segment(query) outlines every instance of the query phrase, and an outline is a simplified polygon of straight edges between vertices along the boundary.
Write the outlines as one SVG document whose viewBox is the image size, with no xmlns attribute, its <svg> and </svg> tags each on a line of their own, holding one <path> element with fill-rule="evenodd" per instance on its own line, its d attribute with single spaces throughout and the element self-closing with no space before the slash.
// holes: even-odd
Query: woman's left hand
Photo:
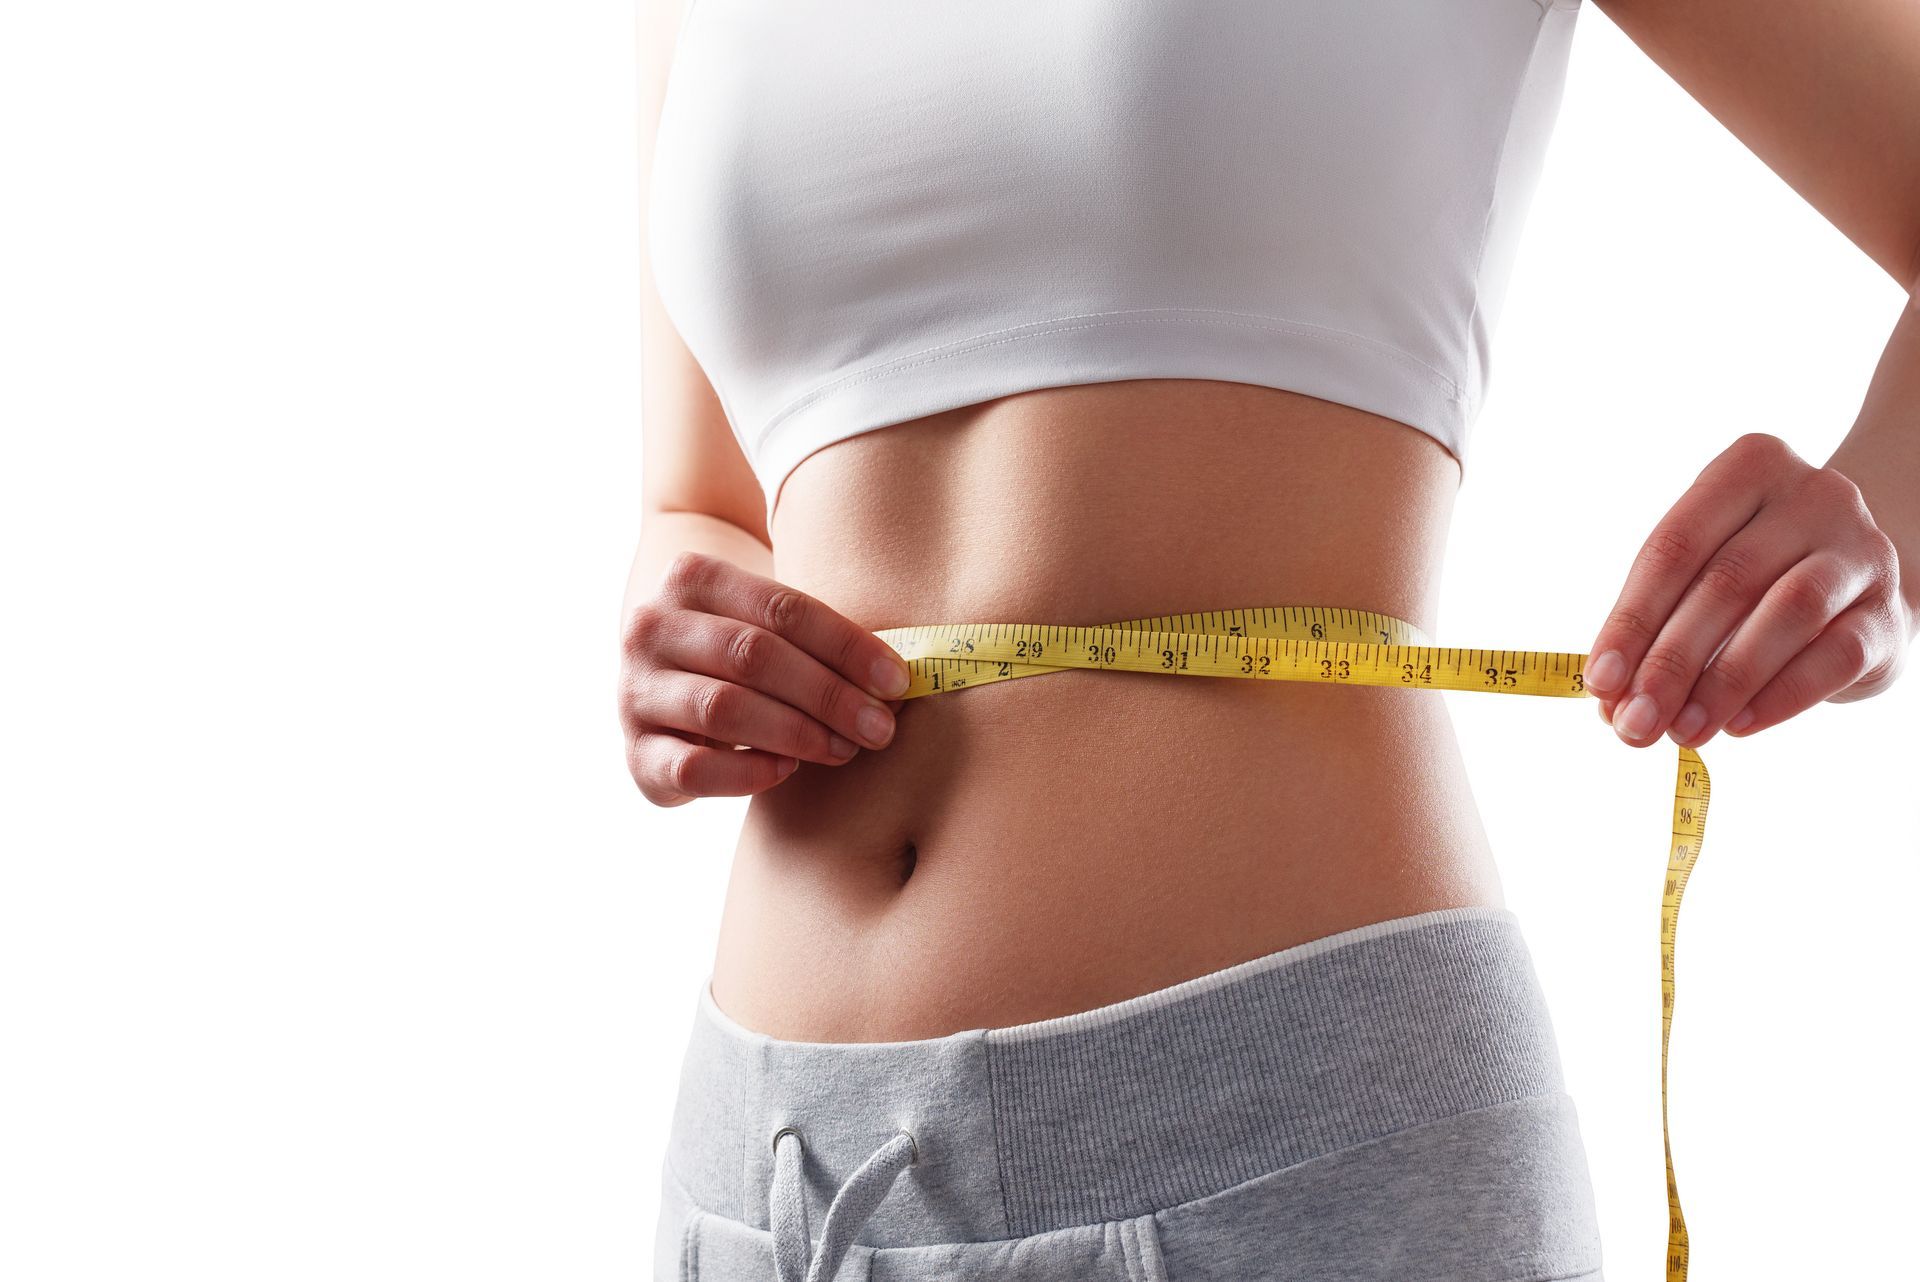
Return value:
<svg viewBox="0 0 1920 1282">
<path fill-rule="evenodd" d="M 1913 623 L 1901 596 L 1896 548 L 1875 522 L 1854 482 L 1836 470 L 1811 466 L 1777 436 L 1752 432 L 1739 438 L 1707 466 L 1647 538 L 1584 668 L 1585 689 L 1599 697 L 1603 717 L 1630 746 L 1647 747 L 1671 728 L 1674 743 L 1695 748 L 1721 730 L 1739 737 L 1771 727 L 1822 701 L 1849 702 L 1879 693 L 1899 676 Z"/>
</svg>

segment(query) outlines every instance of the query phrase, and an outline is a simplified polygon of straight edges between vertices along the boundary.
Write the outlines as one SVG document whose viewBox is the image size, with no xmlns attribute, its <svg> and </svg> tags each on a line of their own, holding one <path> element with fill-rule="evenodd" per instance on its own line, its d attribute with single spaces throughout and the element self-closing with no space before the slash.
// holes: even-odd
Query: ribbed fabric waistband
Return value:
<svg viewBox="0 0 1920 1282">
<path fill-rule="evenodd" d="M 861 1240 L 877 1247 L 986 1241 L 1132 1217 L 1186 1202 L 1333 1151 L 1462 1112 L 1563 1089 L 1549 1015 L 1516 917 L 1504 908 L 1455 908 L 1384 921 L 1288 948 L 1124 1001 L 1042 1021 L 898 1043 L 807 1043 L 772 1038 L 734 1023 L 702 983 L 673 1113 L 666 1166 L 694 1203 L 707 1211 L 767 1230 L 778 1131 L 792 1127 L 803 1139 L 808 1179 L 822 1199 L 900 1129 L 913 1135 L 916 1161 L 865 1222 Z"/>
</svg>

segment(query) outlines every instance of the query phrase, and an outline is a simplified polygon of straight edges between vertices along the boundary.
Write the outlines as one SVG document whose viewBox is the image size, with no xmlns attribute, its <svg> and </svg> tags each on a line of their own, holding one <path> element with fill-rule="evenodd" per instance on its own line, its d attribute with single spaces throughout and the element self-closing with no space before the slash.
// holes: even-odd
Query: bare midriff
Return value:
<svg viewBox="0 0 1920 1282">
<path fill-rule="evenodd" d="M 779 1039 L 822 1042 L 901 1041 L 1035 1021 L 1109 1004 L 1345 929 L 1438 908 L 1502 903 L 1500 886 L 1443 699 L 1422 691 L 1069 670 L 904 701 L 892 743 L 836 767 L 809 763 L 750 803 L 732 864 L 711 980 L 714 1003 L 737 1023 Z M 1135 380 L 1042 389 L 862 433 L 813 452 L 785 479 L 771 523 L 776 579 L 815 596 L 867 629 L 980 620 L 1072 624 L 1269 605 L 1331 605 L 1377 611 L 1416 623 L 1438 642 L 1433 609 L 1460 466 L 1435 439 L 1393 419 L 1291 392 L 1212 380 Z"/>
</svg>

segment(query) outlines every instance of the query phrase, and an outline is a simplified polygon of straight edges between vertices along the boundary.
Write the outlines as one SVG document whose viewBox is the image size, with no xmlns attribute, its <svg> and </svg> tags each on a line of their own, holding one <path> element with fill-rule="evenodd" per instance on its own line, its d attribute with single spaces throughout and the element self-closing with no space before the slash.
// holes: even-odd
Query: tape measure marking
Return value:
<svg viewBox="0 0 1920 1282">
<path fill-rule="evenodd" d="M 1298 605 L 1161 616 L 1097 625 L 1058 625 L 1006 622 L 919 625 L 876 632 L 907 661 L 912 679 L 903 700 L 1074 668 L 1362 686 L 1456 690 L 1586 699 L 1583 653 L 1438 647 L 1417 626 L 1389 615 L 1343 607 Z M 1661 1110 L 1668 1204 L 1667 1282 L 1686 1282 L 1690 1244 L 1674 1172 L 1668 1116 L 1669 1045 L 1675 994 L 1675 945 L 1681 898 L 1703 843 L 1711 780 L 1697 752 L 1680 747 L 1669 853 L 1661 910 Z"/>
</svg>

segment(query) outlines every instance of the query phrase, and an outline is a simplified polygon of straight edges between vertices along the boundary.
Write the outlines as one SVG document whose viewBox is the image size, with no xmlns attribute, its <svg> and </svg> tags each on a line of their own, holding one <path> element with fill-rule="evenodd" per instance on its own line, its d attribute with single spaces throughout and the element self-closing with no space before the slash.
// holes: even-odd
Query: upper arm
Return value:
<svg viewBox="0 0 1920 1282">
<path fill-rule="evenodd" d="M 1920 290 L 1920 82 L 1920 4 L 1912 0 L 1592 0 L 1651 58 L 1767 165 L 1909 292 Z"/>
<path fill-rule="evenodd" d="M 647 203 L 654 146 L 672 53 L 689 0 L 642 0 L 639 6 L 640 152 L 640 208 L 642 311 L 642 498 L 647 510 L 699 511 L 729 521 L 768 543 L 764 494 L 729 425 L 715 389 L 670 321 L 657 291 L 647 248 Z"/>
</svg>

